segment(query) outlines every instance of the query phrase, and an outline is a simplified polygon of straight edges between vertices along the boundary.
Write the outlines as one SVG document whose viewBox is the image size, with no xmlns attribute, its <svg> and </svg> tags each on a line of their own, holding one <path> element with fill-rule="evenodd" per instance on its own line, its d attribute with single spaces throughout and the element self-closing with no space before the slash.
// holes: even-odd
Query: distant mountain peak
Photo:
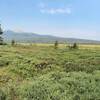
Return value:
<svg viewBox="0 0 100 100">
<path fill-rule="evenodd" d="M 28 32 L 15 32 L 11 30 L 6 30 L 8 31 L 4 31 L 3 38 L 6 40 L 4 41 L 8 41 L 8 42 L 12 40 L 13 39 L 14 39 L 18 42 L 31 43 L 33 42 L 38 43 L 54 43 L 55 41 L 59 41 L 61 43 L 66 43 L 64 42 L 71 43 L 75 43 L 73 42 L 82 43 L 96 43 L 96 44 L 100 43 L 100 41 L 88 40 L 83 39 L 69 38 L 65 38 L 49 35 L 42 35 L 34 33 Z"/>
</svg>

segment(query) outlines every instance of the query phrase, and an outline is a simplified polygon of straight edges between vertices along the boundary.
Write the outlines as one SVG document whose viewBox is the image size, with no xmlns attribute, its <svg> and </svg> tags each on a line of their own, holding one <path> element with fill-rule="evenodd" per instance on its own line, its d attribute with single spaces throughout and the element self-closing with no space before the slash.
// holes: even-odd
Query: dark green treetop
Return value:
<svg viewBox="0 0 100 100">
<path fill-rule="evenodd" d="M 0 35 L 4 33 L 3 32 L 1 28 L 1 23 L 0 25 Z"/>
<path fill-rule="evenodd" d="M 3 33 L 1 26 L 1 23 L 0 26 L 0 45 L 4 44 L 3 43 L 3 38 L 1 36 Z"/>
</svg>

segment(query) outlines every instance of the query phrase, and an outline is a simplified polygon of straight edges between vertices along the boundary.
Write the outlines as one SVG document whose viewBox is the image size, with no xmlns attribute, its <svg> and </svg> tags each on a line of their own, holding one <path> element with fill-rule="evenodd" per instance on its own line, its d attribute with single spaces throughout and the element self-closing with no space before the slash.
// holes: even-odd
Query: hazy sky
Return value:
<svg viewBox="0 0 100 100">
<path fill-rule="evenodd" d="M 41 34 L 47 34 L 65 37 L 69 37 L 82 38 L 91 39 L 100 40 L 100 0 L 0 0 L 0 23 L 1 23 L 4 30 L 11 30 L 18 31 L 33 32 Z"/>
</svg>

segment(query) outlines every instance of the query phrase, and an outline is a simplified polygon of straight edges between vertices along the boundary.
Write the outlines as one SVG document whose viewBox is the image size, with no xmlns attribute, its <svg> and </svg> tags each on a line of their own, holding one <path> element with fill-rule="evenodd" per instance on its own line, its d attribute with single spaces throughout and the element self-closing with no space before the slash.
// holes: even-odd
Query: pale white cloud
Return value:
<svg viewBox="0 0 100 100">
<path fill-rule="evenodd" d="M 42 13 L 53 14 L 71 14 L 71 8 L 44 8 L 40 9 L 41 14 Z"/>
<path fill-rule="evenodd" d="M 72 10 L 71 12 L 71 7 L 62 7 L 54 8 L 56 7 L 52 8 L 54 7 L 50 7 L 46 4 L 42 2 L 38 4 L 38 6 L 40 10 L 40 12 L 44 14 L 44 13 L 49 14 L 71 14 Z"/>
</svg>

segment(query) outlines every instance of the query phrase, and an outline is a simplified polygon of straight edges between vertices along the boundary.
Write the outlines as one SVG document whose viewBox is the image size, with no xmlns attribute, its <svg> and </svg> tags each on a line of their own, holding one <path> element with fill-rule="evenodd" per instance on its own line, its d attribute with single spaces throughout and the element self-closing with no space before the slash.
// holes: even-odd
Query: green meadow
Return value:
<svg viewBox="0 0 100 100">
<path fill-rule="evenodd" d="M 62 44 L 56 49 L 55 49 L 53 44 L 32 44 L 28 45 L 22 44 L 21 45 L 17 45 L 13 46 L 9 45 L 0 46 L 0 100 L 100 100 L 100 45 L 79 45 L 79 49 L 69 49 L 66 45 Z"/>
</svg>

